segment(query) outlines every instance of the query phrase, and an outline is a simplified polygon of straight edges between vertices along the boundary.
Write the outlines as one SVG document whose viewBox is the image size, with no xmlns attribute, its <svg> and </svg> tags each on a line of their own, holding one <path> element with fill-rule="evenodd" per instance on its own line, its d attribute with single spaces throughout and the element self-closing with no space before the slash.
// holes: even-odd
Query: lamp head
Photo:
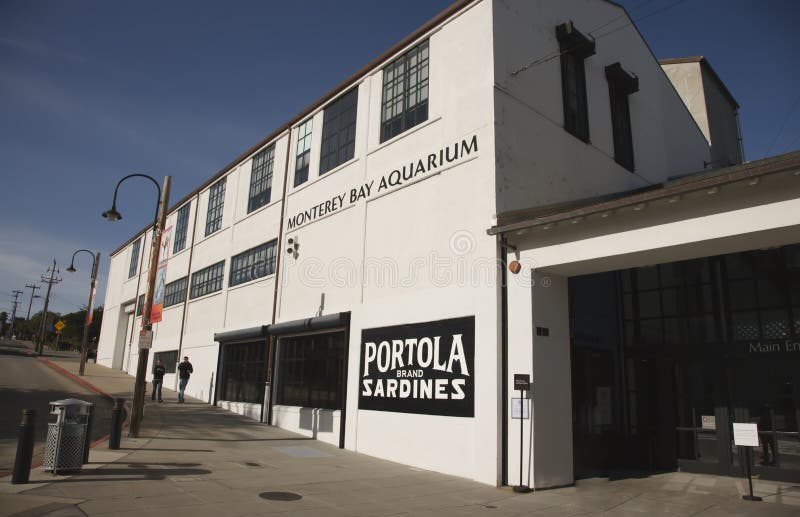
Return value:
<svg viewBox="0 0 800 517">
<path fill-rule="evenodd" d="M 74 268 L 74 264 L 70 264 L 70 266 L 65 270 L 68 272 L 72 273 L 76 272 L 76 269 Z"/>
<path fill-rule="evenodd" d="M 111 222 L 121 220 L 122 216 L 116 209 L 116 205 L 113 205 L 112 208 L 102 213 L 102 217 Z"/>
</svg>

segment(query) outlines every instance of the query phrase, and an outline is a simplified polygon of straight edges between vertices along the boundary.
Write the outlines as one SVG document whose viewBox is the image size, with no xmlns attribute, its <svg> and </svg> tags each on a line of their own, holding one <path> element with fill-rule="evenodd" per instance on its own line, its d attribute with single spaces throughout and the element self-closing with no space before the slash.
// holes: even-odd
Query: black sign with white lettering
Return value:
<svg viewBox="0 0 800 517">
<path fill-rule="evenodd" d="M 464 417 L 474 417 L 474 353 L 475 317 L 471 316 L 428 322 L 362 330 L 360 363 L 359 409 L 395 412 Z"/>
<path fill-rule="evenodd" d="M 517 390 L 530 391 L 530 374 L 514 374 L 514 389 Z"/>
</svg>

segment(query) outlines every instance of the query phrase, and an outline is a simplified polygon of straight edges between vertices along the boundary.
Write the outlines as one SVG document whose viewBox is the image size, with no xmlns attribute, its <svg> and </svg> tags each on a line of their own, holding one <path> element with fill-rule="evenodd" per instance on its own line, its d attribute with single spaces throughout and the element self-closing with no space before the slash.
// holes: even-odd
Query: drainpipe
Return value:
<svg viewBox="0 0 800 517">
<path fill-rule="evenodd" d="M 507 242 L 506 238 L 501 235 L 498 240 L 501 271 L 501 359 L 502 366 L 501 379 L 501 404 L 502 410 L 501 445 L 501 468 L 502 470 L 501 481 L 502 486 L 508 485 L 508 364 L 508 292 L 507 288 L 508 278 L 507 271 L 506 248 Z"/>
<path fill-rule="evenodd" d="M 199 191 L 195 198 L 195 212 L 194 216 L 192 237 L 190 242 L 188 268 L 187 269 L 187 283 L 183 306 L 181 327 L 179 335 L 179 343 L 178 356 L 177 361 L 181 360 L 183 338 L 187 317 L 192 264 L 194 248 L 197 231 L 197 224 L 199 209 Z M 173 390 L 177 391 L 178 379 L 176 367 L 176 374 L 173 383 Z"/>
<path fill-rule="evenodd" d="M 287 136 L 287 144 L 282 193 L 281 204 L 281 213 L 279 227 L 279 233 L 277 242 L 276 261 L 276 268 L 274 282 L 273 306 L 272 311 L 271 324 L 275 325 L 276 319 L 281 260 L 283 253 L 283 244 L 284 224 L 288 178 L 288 173 L 289 159 L 291 148 L 291 137 L 292 129 L 289 125 Z M 276 348 L 276 339 L 274 335 L 270 334 L 269 339 L 267 372 L 266 379 L 264 404 L 266 408 L 262 407 L 262 421 L 265 408 L 267 412 L 267 418 L 266 423 L 271 426 L 271 421 L 273 402 L 273 394 L 272 390 L 273 376 Z"/>
</svg>

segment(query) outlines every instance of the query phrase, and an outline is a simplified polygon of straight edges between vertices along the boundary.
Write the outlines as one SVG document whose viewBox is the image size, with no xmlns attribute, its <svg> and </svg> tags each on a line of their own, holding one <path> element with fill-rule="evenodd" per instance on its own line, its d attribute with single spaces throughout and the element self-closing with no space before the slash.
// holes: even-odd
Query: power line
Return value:
<svg viewBox="0 0 800 517">
<path fill-rule="evenodd" d="M 14 296 L 13 307 L 9 332 L 10 335 L 13 336 L 13 332 L 17 308 L 19 303 L 18 300 L 19 296 L 24 292 L 20 290 L 15 290 L 11 292 Z"/>
<path fill-rule="evenodd" d="M 775 144 L 776 144 L 784 130 L 792 114 L 800 101 L 800 94 L 797 98 L 791 108 L 787 111 L 783 121 L 778 132 L 772 142 L 766 153 L 768 157 L 770 155 Z"/>
<path fill-rule="evenodd" d="M 55 278 L 55 275 L 60 272 L 56 267 L 56 262 L 54 258 L 52 267 L 48 268 L 47 272 L 41 276 L 41 282 L 48 284 L 43 312 L 42 315 L 41 328 L 37 345 L 37 353 L 41 355 L 43 350 L 44 338 L 46 333 L 48 316 L 48 309 L 52 286 L 62 281 L 62 278 Z M 46 277 L 47 273 L 49 273 L 49 278 Z"/>
<path fill-rule="evenodd" d="M 26 318 L 26 322 L 30 320 L 30 314 L 34 298 L 39 297 L 41 296 L 35 295 L 35 291 L 38 289 L 42 289 L 40 288 L 42 287 L 35 284 L 26 284 L 25 287 L 31 289 L 31 296 L 30 300 L 27 314 Z"/>
</svg>

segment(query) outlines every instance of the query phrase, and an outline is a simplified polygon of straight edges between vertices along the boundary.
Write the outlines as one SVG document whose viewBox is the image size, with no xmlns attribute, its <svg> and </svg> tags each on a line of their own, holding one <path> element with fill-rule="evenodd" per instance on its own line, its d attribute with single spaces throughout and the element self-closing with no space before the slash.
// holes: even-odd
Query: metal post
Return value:
<svg viewBox="0 0 800 517">
<path fill-rule="evenodd" d="M 93 422 L 94 405 L 93 404 L 87 407 L 88 412 L 86 428 L 85 432 L 84 451 L 83 457 L 82 464 L 89 464 L 89 453 L 91 442 L 91 433 Z"/>
<path fill-rule="evenodd" d="M 115 398 L 111 416 L 111 427 L 109 437 L 109 449 L 116 450 L 120 448 L 120 444 L 123 419 L 124 403 L 125 402 L 123 398 Z"/>
<path fill-rule="evenodd" d="M 29 479 L 35 439 L 35 410 L 31 409 L 23 409 L 22 416 L 19 428 L 19 437 L 11 483 L 14 484 L 23 484 L 28 483 Z"/>
<path fill-rule="evenodd" d="M 161 244 L 161 238 L 165 226 L 171 183 L 171 176 L 165 176 L 159 205 L 157 222 L 155 226 L 151 247 L 151 254 L 147 286 L 142 315 L 142 329 L 151 330 L 150 320 Z M 128 436 L 134 438 L 138 437 L 141 418 L 143 413 L 145 380 L 149 355 L 149 348 L 140 348 L 134 390 L 134 398 Z"/>
<path fill-rule="evenodd" d="M 742 498 L 743 500 L 754 501 L 762 501 L 762 497 L 754 496 L 753 493 L 752 477 L 751 462 L 751 447 L 746 446 L 746 471 L 748 479 L 749 487 L 749 495 L 743 495 Z"/>
<path fill-rule="evenodd" d="M 82 339 L 81 352 L 81 356 L 79 368 L 79 375 L 84 376 L 87 357 L 87 344 L 89 328 L 92 320 L 93 301 L 97 284 L 97 278 L 100 258 L 100 254 L 98 251 L 94 257 L 90 286 L 89 298 L 87 308 L 87 312 Z"/>
</svg>

